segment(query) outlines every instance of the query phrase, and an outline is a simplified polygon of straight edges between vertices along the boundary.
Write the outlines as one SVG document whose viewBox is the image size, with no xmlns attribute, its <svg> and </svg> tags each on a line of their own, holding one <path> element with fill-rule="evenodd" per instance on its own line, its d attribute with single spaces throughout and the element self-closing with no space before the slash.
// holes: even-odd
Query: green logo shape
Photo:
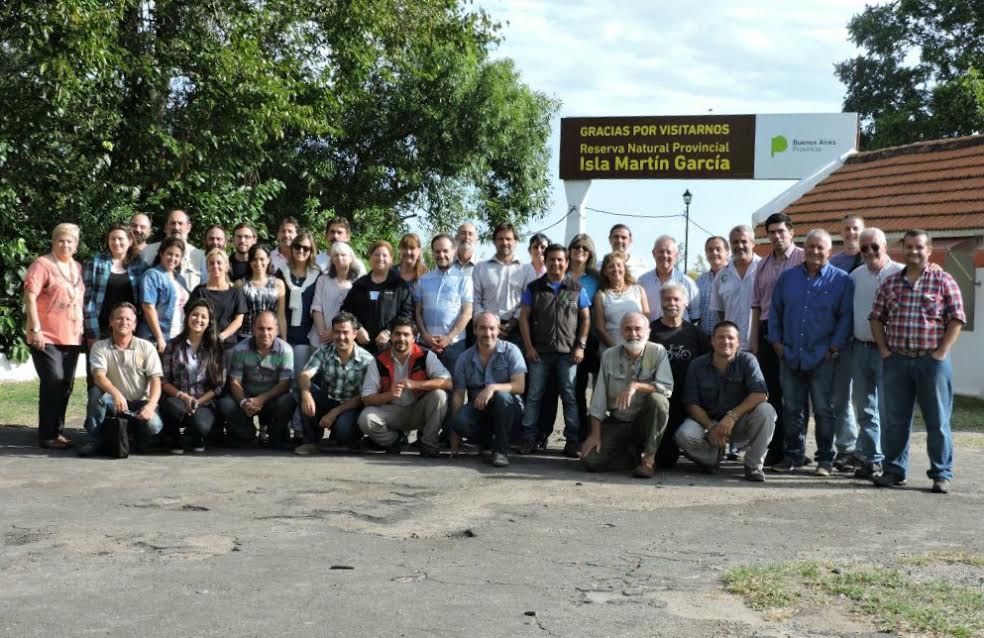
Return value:
<svg viewBox="0 0 984 638">
<path fill-rule="evenodd" d="M 776 135 L 771 140 L 771 157 L 773 157 L 778 153 L 782 153 L 788 149 L 788 142 L 786 138 L 781 135 Z"/>
</svg>

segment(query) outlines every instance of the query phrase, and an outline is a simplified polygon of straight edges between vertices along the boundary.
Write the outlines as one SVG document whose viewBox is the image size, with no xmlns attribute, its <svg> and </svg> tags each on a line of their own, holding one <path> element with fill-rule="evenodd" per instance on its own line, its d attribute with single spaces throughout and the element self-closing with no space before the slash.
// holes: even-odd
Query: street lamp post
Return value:
<svg viewBox="0 0 984 638">
<path fill-rule="evenodd" d="M 689 260 L 688 258 L 689 254 L 689 209 L 692 199 L 692 195 L 688 188 L 683 194 L 683 200 L 685 204 L 685 223 L 684 262 L 684 267 L 683 271 L 685 275 L 689 271 L 687 271 Z"/>
</svg>

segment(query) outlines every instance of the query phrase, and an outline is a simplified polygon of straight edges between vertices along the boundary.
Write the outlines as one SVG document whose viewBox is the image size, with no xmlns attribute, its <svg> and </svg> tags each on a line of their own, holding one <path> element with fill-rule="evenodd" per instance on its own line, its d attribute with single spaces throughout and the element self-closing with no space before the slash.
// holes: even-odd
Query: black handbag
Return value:
<svg viewBox="0 0 984 638">
<path fill-rule="evenodd" d="M 109 458 L 126 459 L 129 455 L 129 445 L 128 428 L 129 420 L 125 417 L 111 417 L 105 420 L 103 428 L 103 437 L 104 447 Z"/>
</svg>

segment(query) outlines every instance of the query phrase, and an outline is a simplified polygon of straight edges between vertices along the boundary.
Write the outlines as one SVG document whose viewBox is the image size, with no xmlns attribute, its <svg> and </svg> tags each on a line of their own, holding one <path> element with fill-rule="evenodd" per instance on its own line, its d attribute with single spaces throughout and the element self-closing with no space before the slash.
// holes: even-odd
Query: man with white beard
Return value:
<svg viewBox="0 0 984 638">
<path fill-rule="evenodd" d="M 459 227 L 455 238 L 456 248 L 456 257 L 452 266 L 462 270 L 464 275 L 471 277 L 475 266 L 474 255 L 474 250 L 478 240 L 478 235 L 476 226 L 469 222 L 465 222 Z"/>
<path fill-rule="evenodd" d="M 624 341 L 621 345 L 610 348 L 602 355 L 599 373 L 590 408 L 591 432 L 582 445 L 580 457 L 586 469 L 593 472 L 626 469 L 634 466 L 633 475 L 642 478 L 654 477 L 654 459 L 667 425 L 669 410 L 669 398 L 673 390 L 673 376 L 667 352 L 663 346 L 649 341 L 649 321 L 642 313 L 630 312 L 621 319 L 620 328 Z"/>
</svg>

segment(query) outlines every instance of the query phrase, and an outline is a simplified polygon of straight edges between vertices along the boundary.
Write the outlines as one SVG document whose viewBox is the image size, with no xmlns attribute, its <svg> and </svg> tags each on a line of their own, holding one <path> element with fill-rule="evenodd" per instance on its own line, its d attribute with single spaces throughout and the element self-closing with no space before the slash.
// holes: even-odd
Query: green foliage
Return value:
<svg viewBox="0 0 984 638">
<path fill-rule="evenodd" d="M 138 211 L 149 213 L 159 229 L 169 208 L 180 207 L 193 212 L 193 241 L 212 223 L 254 222 L 265 239 L 273 238 L 280 218 L 291 215 L 320 234 L 329 215 L 342 214 L 352 219 L 357 249 L 375 238 L 397 239 L 412 216 L 434 229 L 449 229 L 466 217 L 490 224 L 507 219 L 519 224 L 542 214 L 548 205 L 547 144 L 555 102 L 525 85 L 509 60 L 489 57 L 498 42 L 498 26 L 486 13 L 454 0 L 290 0 L 213 2 L 205 0 L 9 0 L 0 4 L 0 223 L 0 239 L 23 238 L 29 255 L 45 252 L 51 228 L 60 221 L 73 221 L 83 228 L 82 257 L 99 249 L 105 227 Z M 0 262 L 5 278 L 24 264 L 2 252 Z M 13 336 L 0 331 L 0 349 L 8 348 Z M 5 296 L 4 307 L 20 307 Z"/>
<path fill-rule="evenodd" d="M 980 75 L 984 67 L 984 8 L 980 3 L 961 0 L 896 0 L 888 4 L 868 7 L 849 22 L 850 39 L 865 53 L 835 65 L 835 73 L 847 88 L 844 110 L 859 112 L 862 118 L 863 147 L 873 149 L 923 140 L 975 134 L 984 131 L 984 84 Z"/>
</svg>

